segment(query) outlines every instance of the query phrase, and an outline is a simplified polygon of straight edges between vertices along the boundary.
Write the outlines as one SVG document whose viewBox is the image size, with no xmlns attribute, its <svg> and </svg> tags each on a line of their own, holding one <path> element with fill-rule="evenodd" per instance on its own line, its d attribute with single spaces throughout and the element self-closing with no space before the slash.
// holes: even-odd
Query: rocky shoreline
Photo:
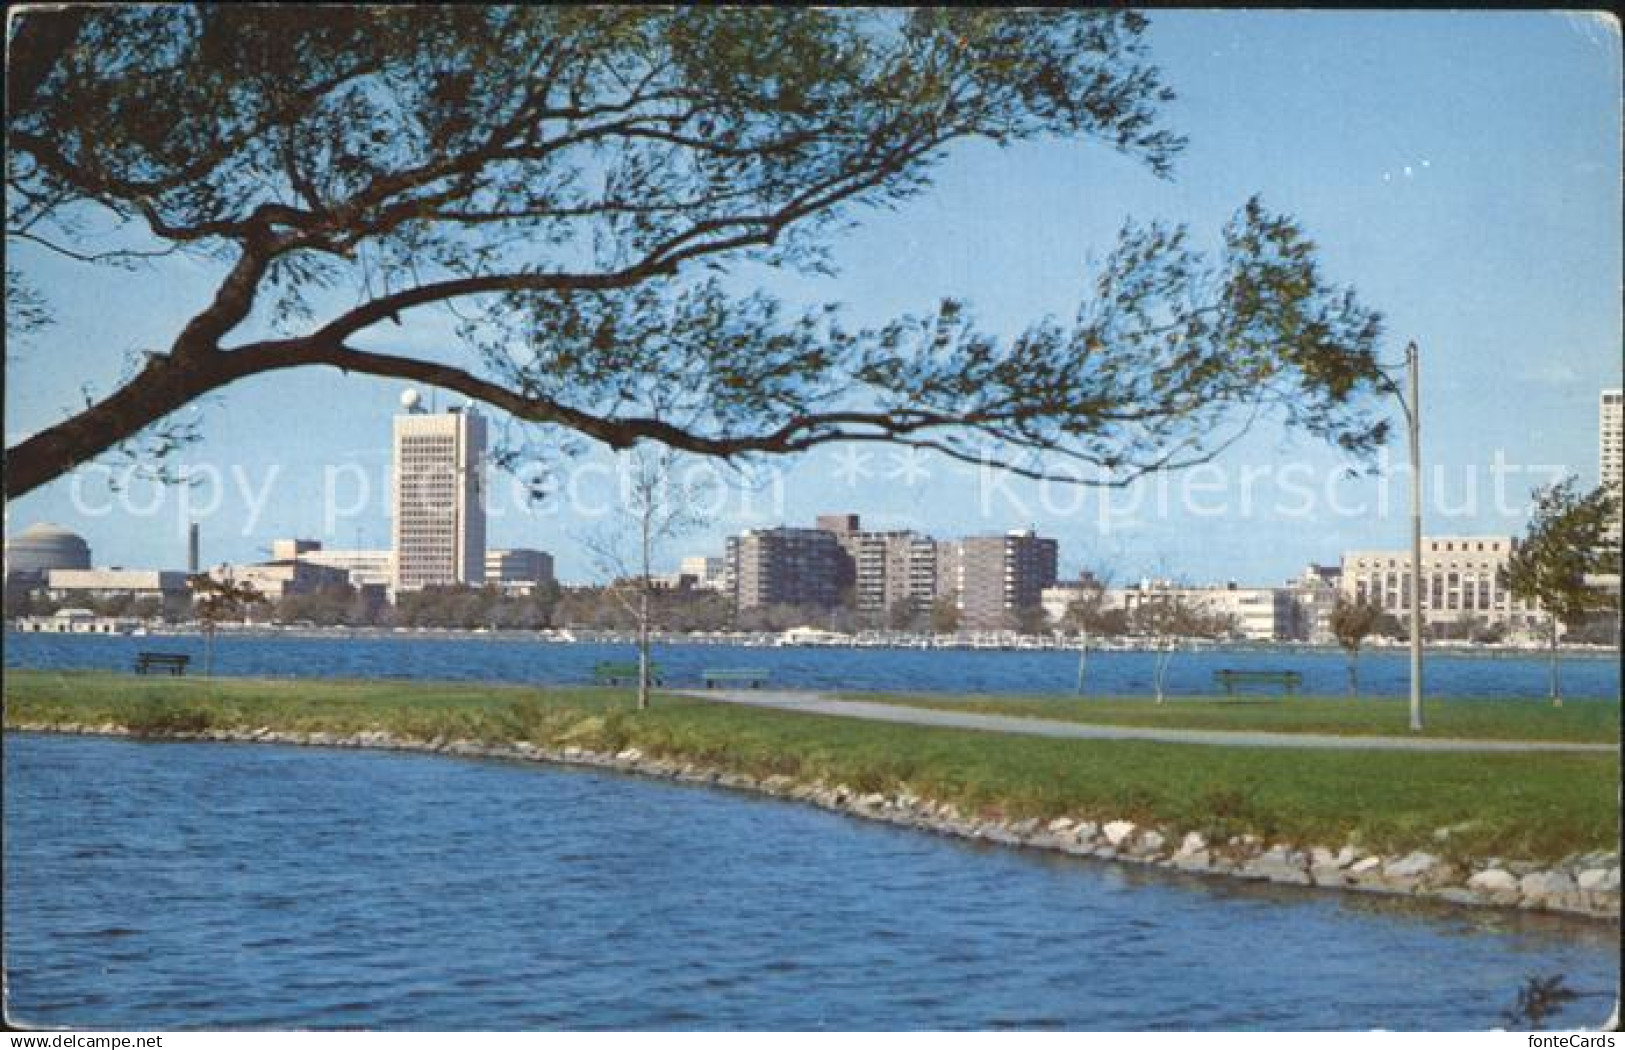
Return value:
<svg viewBox="0 0 1625 1050">
<path fill-rule="evenodd" d="M 377 730 L 350 734 L 289 732 L 269 729 L 137 732 L 115 724 L 11 724 L 11 731 L 407 751 L 590 767 L 769 795 L 859 817 L 967 839 L 1166 869 L 1190 874 L 1436 900 L 1461 905 L 1552 912 L 1617 923 L 1621 914 L 1619 853 L 1599 852 L 1575 855 L 1551 865 L 1492 858 L 1464 862 L 1422 851 L 1387 857 L 1346 845 L 1336 848 L 1265 842 L 1252 834 L 1212 842 L 1198 832 L 1061 816 L 1047 821 L 991 819 L 964 814 L 951 805 L 908 794 L 860 793 L 845 785 L 805 781 L 782 775 L 760 777 L 714 768 L 679 759 L 650 757 L 633 748 L 613 754 L 575 747 L 545 748 L 529 743 L 489 744 L 467 739 L 412 739 Z M 1447 844 L 1450 829 L 1439 829 L 1434 837 Z"/>
</svg>

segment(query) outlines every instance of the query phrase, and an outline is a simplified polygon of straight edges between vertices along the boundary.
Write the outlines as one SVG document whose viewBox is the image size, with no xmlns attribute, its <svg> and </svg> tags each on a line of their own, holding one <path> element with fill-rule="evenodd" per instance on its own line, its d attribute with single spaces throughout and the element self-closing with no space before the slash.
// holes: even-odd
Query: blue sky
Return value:
<svg viewBox="0 0 1625 1050">
<path fill-rule="evenodd" d="M 1167 108 L 1167 123 L 1191 139 L 1169 182 L 1096 144 L 1052 141 L 1001 149 L 975 143 L 954 151 L 931 192 L 892 212 L 869 213 L 836 243 L 836 279 L 737 273 L 794 299 L 841 301 L 853 322 L 877 322 L 951 295 L 969 300 L 984 328 L 1010 334 L 1035 319 L 1072 314 L 1091 254 L 1103 254 L 1124 218 L 1186 222 L 1207 243 L 1251 193 L 1297 218 L 1320 246 L 1325 272 L 1387 316 L 1386 358 L 1398 361 L 1408 338 L 1421 346 L 1429 532 L 1517 532 L 1530 486 L 1563 469 L 1595 482 L 1598 390 L 1621 385 L 1620 37 L 1616 24 L 1596 16 L 1541 13 L 1154 12 L 1149 46 L 1180 98 Z M 833 449 L 774 464 L 779 485 L 725 497 L 716 521 L 669 553 L 712 552 L 739 526 L 807 522 L 817 513 L 851 509 L 886 527 L 917 527 L 943 537 L 1032 525 L 1061 539 L 1063 568 L 1102 566 L 1121 578 L 1151 573 L 1269 583 L 1353 547 L 1398 546 L 1406 536 L 1403 478 L 1350 478 L 1334 452 L 1270 426 L 1255 432 L 1206 475 L 1149 479 L 1124 492 L 1049 488 L 932 459 Z M 184 497 L 202 508 L 207 561 L 255 559 L 274 536 L 314 535 L 333 545 L 386 545 L 389 524 L 377 482 L 387 465 L 389 421 L 402 385 L 321 371 L 262 376 L 230 388 L 202 412 L 206 438 L 185 459 L 221 471 L 223 490 L 205 482 Z M 61 322 L 7 353 L 6 444 L 65 415 L 86 383 L 105 393 L 116 382 L 126 350 L 167 345 L 181 321 L 204 303 L 217 273 L 189 260 L 137 275 L 89 270 L 20 247 L 12 255 L 49 294 Z M 84 533 L 100 564 L 179 566 L 187 511 L 180 493 L 138 485 L 110 493 L 103 475 L 82 470 L 7 506 L 7 534 L 44 519 Z M 526 512 L 504 500 L 490 543 L 554 550 L 564 579 L 585 580 L 594 572 L 578 541 L 599 522 L 564 501 Z M 376 333 L 374 346 L 438 352 L 446 326 L 426 323 Z M 326 483 L 347 503 L 360 501 L 350 464 L 373 478 L 364 510 L 333 516 L 322 510 Z M 574 492 L 596 506 L 601 475 L 577 475 Z M 1495 499 L 1497 471 L 1509 499 Z"/>
</svg>

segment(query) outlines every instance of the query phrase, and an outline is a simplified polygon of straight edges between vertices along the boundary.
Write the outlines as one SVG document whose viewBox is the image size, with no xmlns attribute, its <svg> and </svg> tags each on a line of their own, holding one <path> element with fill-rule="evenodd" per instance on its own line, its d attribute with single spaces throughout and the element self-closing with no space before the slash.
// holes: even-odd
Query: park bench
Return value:
<svg viewBox="0 0 1625 1050">
<path fill-rule="evenodd" d="M 137 654 L 134 670 L 138 674 L 149 674 L 155 669 L 165 670 L 173 676 L 183 676 L 191 658 L 186 654 L 165 653 L 144 651 Z"/>
<path fill-rule="evenodd" d="M 620 662 L 599 662 L 594 666 L 593 675 L 595 683 L 616 686 L 624 682 L 635 683 L 639 676 L 639 665 L 635 662 L 626 663 Z M 657 664 L 651 663 L 649 667 L 650 683 L 657 685 L 661 684 L 659 669 Z"/>
<path fill-rule="evenodd" d="M 1301 672 L 1295 671 L 1221 669 L 1214 672 L 1213 676 L 1215 684 L 1223 686 L 1227 696 L 1234 696 L 1237 685 L 1281 685 L 1287 695 L 1293 695 L 1302 684 L 1303 677 Z"/>
<path fill-rule="evenodd" d="M 731 683 L 747 685 L 751 688 L 760 688 L 770 677 L 769 671 L 759 669 L 719 669 L 702 671 L 702 680 L 706 689 L 714 688 L 719 684 L 727 685 Z"/>
</svg>

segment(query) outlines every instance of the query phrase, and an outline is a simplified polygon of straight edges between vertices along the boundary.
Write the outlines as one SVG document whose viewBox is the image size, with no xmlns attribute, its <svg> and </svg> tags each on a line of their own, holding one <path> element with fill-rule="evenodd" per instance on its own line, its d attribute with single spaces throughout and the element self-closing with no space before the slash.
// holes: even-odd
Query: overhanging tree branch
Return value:
<svg viewBox="0 0 1625 1050">
<path fill-rule="evenodd" d="M 452 389 L 528 421 L 567 428 L 621 449 L 644 439 L 711 456 L 794 453 L 839 440 L 896 442 L 1034 477 L 1077 478 L 1070 465 L 1099 467 L 1096 484 L 1121 484 L 1142 471 L 1205 462 L 1265 412 L 1361 453 L 1384 437 L 1361 399 L 1377 380 L 1378 317 L 1319 275 L 1312 246 L 1291 221 L 1251 202 L 1238 213 L 1212 263 L 1187 246 L 1183 229 L 1126 227 L 1070 325 L 1040 322 L 1011 340 L 981 334 L 958 302 L 861 332 L 846 332 L 833 307 L 792 313 L 769 296 L 728 291 L 701 271 L 747 258 L 782 267 L 821 267 L 827 232 L 866 205 L 894 205 L 928 189 L 933 168 L 956 142 L 1064 136 L 1097 140 L 1164 175 L 1183 141 L 1159 125 L 1158 108 L 1172 97 L 1142 53 L 1143 17 L 1121 11 L 781 11 L 480 7 L 279 9 L 175 6 L 83 9 L 67 46 L 45 45 L 16 93 L 10 132 L 8 238 L 44 243 L 88 262 L 116 261 L 129 245 L 101 246 L 74 219 L 98 208 L 145 224 L 159 253 L 183 247 L 229 260 L 208 306 L 180 326 L 170 347 L 109 396 L 8 451 L 7 495 L 21 495 L 132 437 L 194 399 L 252 375 L 324 366 Z M 385 319 L 410 323 L 429 307 L 455 308 L 463 354 L 456 366 L 352 345 Z M 314 274 L 356 285 L 360 303 L 339 312 L 313 298 Z M 262 307 L 274 317 L 280 338 L 244 342 L 238 334 Z"/>
</svg>

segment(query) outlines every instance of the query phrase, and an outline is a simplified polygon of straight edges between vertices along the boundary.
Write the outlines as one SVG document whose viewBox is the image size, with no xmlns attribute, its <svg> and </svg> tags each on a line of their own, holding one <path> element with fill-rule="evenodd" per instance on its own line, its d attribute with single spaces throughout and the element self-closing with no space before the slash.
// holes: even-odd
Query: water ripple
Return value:
<svg viewBox="0 0 1625 1050">
<path fill-rule="evenodd" d="M 1489 1028 L 1529 974 L 1565 973 L 1576 988 L 1612 988 L 1618 977 L 1618 951 L 1604 929 L 1543 916 L 1477 915 L 1252 886 L 1236 887 L 975 845 L 840 819 L 817 810 L 666 783 L 430 756 L 12 735 L 6 739 L 5 936 L 11 1014 L 23 1023 L 89 1028 L 403 1028 L 680 1029 Z"/>
</svg>

